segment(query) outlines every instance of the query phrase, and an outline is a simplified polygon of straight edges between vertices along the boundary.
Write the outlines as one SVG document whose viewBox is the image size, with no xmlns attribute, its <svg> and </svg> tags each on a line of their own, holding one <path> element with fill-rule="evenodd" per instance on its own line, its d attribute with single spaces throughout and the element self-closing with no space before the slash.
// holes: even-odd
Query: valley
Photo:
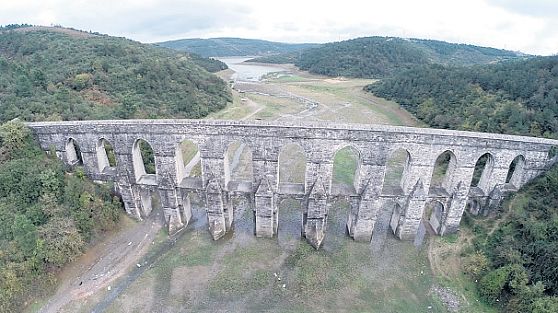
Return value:
<svg viewBox="0 0 558 313">
<path fill-rule="evenodd" d="M 557 6 L 545 0 L 522 5 L 505 1 L 480 0 L 466 3 L 329 2 L 205 1 L 136 1 L 121 3 L 56 0 L 30 6 L 29 1 L 12 1 L 0 9 L 0 313 L 147 312 L 357 312 L 558 313 L 558 49 Z"/>
<path fill-rule="evenodd" d="M 40 312 L 237 312 L 252 311 L 285 312 L 331 311 L 342 312 L 407 312 L 417 310 L 428 312 L 447 312 L 447 306 L 442 301 L 448 294 L 458 299 L 462 312 L 491 312 L 475 300 L 475 295 L 458 285 L 449 291 L 444 291 L 449 281 L 440 272 L 448 258 L 455 258 L 456 251 L 449 254 L 445 249 L 453 242 L 437 237 L 429 238 L 420 246 L 394 238 L 388 226 L 390 211 L 383 212 L 371 243 L 354 242 L 346 233 L 347 203 L 341 200 L 332 204 L 324 246 L 316 252 L 300 235 L 301 211 L 295 202 L 287 200 L 280 204 L 279 235 L 272 239 L 257 238 L 253 235 L 254 217 L 247 202 L 241 203 L 235 213 L 234 231 L 218 241 L 211 240 L 202 201 L 193 202 L 193 219 L 188 227 L 175 237 L 169 238 L 165 230 L 150 226 L 150 231 L 144 230 L 147 224 L 160 225 L 153 221 L 133 222 L 111 237 L 118 238 L 127 232 L 145 231 L 145 246 L 140 234 L 132 239 L 123 239 L 112 243 L 111 249 L 95 247 L 76 263 L 64 270 L 58 277 L 64 281 L 55 296 Z M 338 123 L 366 123 L 421 126 L 414 117 L 393 102 L 378 98 L 364 91 L 362 87 L 374 81 L 369 79 L 330 78 L 307 73 L 288 65 L 242 64 L 243 73 L 234 73 L 239 65 L 222 58 L 231 68 L 217 74 L 232 84 L 233 101 L 222 110 L 208 115 L 209 119 L 236 119 L 304 121 L 330 121 Z M 356 160 L 349 150 L 335 159 L 334 176 L 340 183 L 350 183 Z M 241 173 L 246 168 L 245 147 L 236 146 L 234 171 Z M 300 161 L 294 149 L 288 156 L 289 171 L 285 174 L 292 177 L 301 176 L 297 169 Z M 115 258 L 116 251 L 127 251 L 133 246 L 136 260 Z M 95 277 L 109 272 L 113 276 L 100 282 Z M 88 291 L 79 293 L 81 281 Z M 156 208 L 151 214 L 156 219 L 159 213 Z M 31 307 L 38 309 L 46 300 Z M 102 268 L 93 266 L 100 263 Z"/>
</svg>

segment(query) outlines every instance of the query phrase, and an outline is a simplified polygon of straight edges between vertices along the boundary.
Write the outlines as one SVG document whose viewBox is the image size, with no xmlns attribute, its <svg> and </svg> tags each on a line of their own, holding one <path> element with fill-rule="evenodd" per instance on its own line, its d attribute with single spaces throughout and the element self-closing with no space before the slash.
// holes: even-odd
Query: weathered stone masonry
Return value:
<svg viewBox="0 0 558 313">
<path fill-rule="evenodd" d="M 204 197 L 209 228 L 214 239 L 219 239 L 230 229 L 234 219 L 231 197 L 243 193 L 251 199 L 256 220 L 255 231 L 257 237 L 273 237 L 278 231 L 278 202 L 285 197 L 300 199 L 302 204 L 302 233 L 313 246 L 319 247 L 326 233 L 328 204 L 333 198 L 346 197 L 351 205 L 347 223 L 348 232 L 355 240 L 370 241 L 379 209 L 389 205 L 393 212 L 390 224 L 395 235 L 403 240 L 414 238 L 428 204 L 436 201 L 437 205 L 429 221 L 434 231 L 441 235 L 457 231 L 463 212 L 468 205 L 478 211 L 498 204 L 504 192 L 515 190 L 546 170 L 556 159 L 549 156 L 551 148 L 558 145 L 558 141 L 540 138 L 434 129 L 390 126 L 350 124 L 298 124 L 251 121 L 173 120 L 121 120 L 117 121 L 89 121 L 29 123 L 45 152 L 55 150 L 58 156 L 70 164 L 76 160 L 75 145 L 79 145 L 86 174 L 96 181 L 114 181 L 125 205 L 127 213 L 139 219 L 148 215 L 151 209 L 151 195 L 158 193 L 170 233 L 175 232 L 187 225 L 191 215 L 189 192 L 196 191 Z M 305 183 L 300 185 L 280 183 L 278 179 L 278 157 L 282 147 L 292 143 L 299 145 L 306 155 Z M 358 173 L 352 190 L 339 190 L 332 185 L 333 158 L 337 150 L 349 146 L 359 153 Z M 228 181 L 225 153 L 233 141 L 240 141 L 252 150 L 253 182 Z M 201 178 L 183 177 L 178 147 L 183 140 L 191 140 L 199 146 L 202 168 Z M 394 152 L 404 148 L 408 156 L 400 186 L 392 189 L 383 188 L 387 161 Z M 445 180 L 441 187 L 431 188 L 431 177 L 437 157 L 447 151 L 452 152 Z M 138 138 L 147 141 L 153 148 L 156 165 L 156 175 L 146 175 L 137 143 Z M 470 187 L 476 162 L 484 153 L 490 156 L 478 186 Z M 102 144 L 104 139 L 113 146 L 117 159 L 116 168 L 110 168 Z M 506 181 L 510 165 L 514 159 L 518 160 L 512 177 Z"/>
</svg>

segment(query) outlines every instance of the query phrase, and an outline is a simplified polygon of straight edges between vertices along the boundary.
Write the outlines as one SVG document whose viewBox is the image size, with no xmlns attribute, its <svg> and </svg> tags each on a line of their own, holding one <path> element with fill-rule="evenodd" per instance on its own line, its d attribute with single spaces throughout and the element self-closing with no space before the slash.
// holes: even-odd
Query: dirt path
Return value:
<svg viewBox="0 0 558 313">
<path fill-rule="evenodd" d="M 247 105 L 252 108 L 254 109 L 254 111 L 240 119 L 241 120 L 246 120 L 251 118 L 264 109 L 265 108 L 252 100 L 247 98 L 244 98 Z"/>
<path fill-rule="evenodd" d="M 40 313 L 59 312 L 67 303 L 88 297 L 97 292 L 108 287 L 113 281 L 128 272 L 129 268 L 136 265 L 136 261 L 147 252 L 157 233 L 163 225 L 161 213 L 157 212 L 151 215 L 149 219 L 139 223 L 132 221 L 127 217 L 123 217 L 125 226 L 121 230 L 90 248 L 87 252 L 60 273 L 60 279 L 63 283 L 59 286 L 55 294 L 46 305 L 41 308 Z"/>
<path fill-rule="evenodd" d="M 185 176 L 189 176 L 193 169 L 201 160 L 201 156 L 199 150 L 184 168 L 184 172 Z"/>
</svg>

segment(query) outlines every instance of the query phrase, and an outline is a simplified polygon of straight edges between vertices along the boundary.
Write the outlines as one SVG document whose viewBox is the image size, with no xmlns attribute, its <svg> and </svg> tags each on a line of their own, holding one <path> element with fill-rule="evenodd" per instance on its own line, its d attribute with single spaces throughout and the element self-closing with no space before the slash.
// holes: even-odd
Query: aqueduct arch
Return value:
<svg viewBox="0 0 558 313">
<path fill-rule="evenodd" d="M 81 152 L 81 150 L 79 146 L 74 138 L 70 137 L 66 142 L 65 147 L 65 152 L 66 162 L 70 165 L 79 165 L 83 164 L 83 158 Z"/>
<path fill-rule="evenodd" d="M 278 205 L 283 199 L 292 198 L 302 204 L 302 233 L 313 246 L 319 247 L 325 234 L 329 206 L 334 199 L 344 197 L 350 205 L 347 229 L 355 240 L 370 240 L 378 214 L 389 203 L 392 212 L 390 224 L 396 236 L 402 239 L 414 239 L 427 203 L 438 202 L 444 208 L 436 211 L 436 229 L 441 235 L 457 231 L 464 208 L 472 201 L 485 211 L 497 205 L 505 193 L 518 188 L 542 173 L 558 159 L 550 152 L 558 144 L 557 140 L 507 135 L 381 125 L 261 122 L 204 120 L 122 120 L 118 121 L 88 121 L 28 123 L 45 151 L 56 150 L 57 155 L 73 166 L 82 160 L 85 173 L 97 181 L 114 181 L 129 214 L 141 218 L 149 214 L 151 198 L 158 197 L 170 232 L 174 232 L 186 226 L 191 216 L 189 194 L 195 192 L 203 196 L 210 232 L 215 240 L 222 237 L 231 227 L 234 218 L 232 199 L 238 195 L 246 197 L 253 206 L 256 236 L 271 237 L 277 235 Z M 352 188 L 348 190 L 332 188 L 334 157 L 336 150 L 351 145 L 358 153 L 358 164 Z M 281 172 L 282 152 L 287 144 L 296 144 L 304 158 L 304 169 L 298 173 L 304 180 L 297 180 L 293 188 L 285 188 Z M 252 153 L 252 178 L 234 178 L 226 152 L 232 142 L 242 142 Z M 191 138 L 197 146 L 200 166 L 199 177 L 186 177 L 184 160 L 177 148 L 185 138 Z M 403 150 L 396 180 L 390 183 L 389 160 L 398 149 Z M 445 174 L 438 184 L 435 178 L 436 158 L 448 154 Z M 151 148 L 153 166 L 152 171 L 146 168 L 140 145 L 143 139 Z M 105 142 L 112 143 L 116 161 L 113 167 L 107 160 Z M 475 179 L 475 167 L 483 156 L 485 165 L 481 175 Z M 385 188 L 390 184 L 396 188 Z"/>
<path fill-rule="evenodd" d="M 525 163 L 525 158 L 523 155 L 519 155 L 513 159 L 509 166 L 509 170 L 506 179 L 506 183 L 512 186 L 512 188 L 517 189 L 521 187 L 524 175 L 525 175 L 524 171 Z"/>
<path fill-rule="evenodd" d="M 488 152 L 480 156 L 475 164 L 475 169 L 473 173 L 473 177 L 471 183 L 472 186 L 477 187 L 482 190 L 484 194 L 488 194 L 490 186 L 490 182 L 492 174 L 494 167 L 494 157 Z"/>
<path fill-rule="evenodd" d="M 97 163 L 99 172 L 101 173 L 108 174 L 112 173 L 115 169 L 116 165 L 116 160 L 113 148 L 111 144 L 104 138 L 100 138 L 97 142 L 96 147 Z"/>
<path fill-rule="evenodd" d="M 362 158 L 361 153 L 357 148 L 352 145 L 346 145 L 341 147 L 335 151 L 332 162 L 332 174 L 329 181 L 330 193 L 349 194 L 354 194 L 358 190 L 360 179 L 360 171 L 362 163 Z"/>
<path fill-rule="evenodd" d="M 136 183 L 141 184 L 156 185 L 156 180 L 157 172 L 155 164 L 156 160 L 152 146 L 144 139 L 139 138 L 134 141 L 132 148 L 132 162 L 134 175 Z M 153 163 L 152 167 L 149 168 L 145 165 Z M 151 160 L 151 156 L 153 157 Z"/>
<path fill-rule="evenodd" d="M 382 194 L 402 194 L 403 192 L 404 184 L 410 171 L 411 163 L 411 155 L 409 151 L 404 148 L 398 148 L 391 153 L 386 161 L 386 167 L 382 189 Z"/>
</svg>

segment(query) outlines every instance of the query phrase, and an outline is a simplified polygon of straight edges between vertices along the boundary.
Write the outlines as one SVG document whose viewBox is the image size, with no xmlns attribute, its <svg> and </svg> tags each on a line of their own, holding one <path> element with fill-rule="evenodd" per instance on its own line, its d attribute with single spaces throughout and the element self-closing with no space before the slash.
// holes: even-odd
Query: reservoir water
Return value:
<svg viewBox="0 0 558 313">
<path fill-rule="evenodd" d="M 236 81 L 253 82 L 260 81 L 263 76 L 270 73 L 277 72 L 281 72 L 286 70 L 279 67 L 270 66 L 254 63 L 244 63 L 253 57 L 220 57 L 215 59 L 219 60 L 227 64 L 227 66 L 235 72 L 232 76 L 232 79 Z"/>
</svg>

